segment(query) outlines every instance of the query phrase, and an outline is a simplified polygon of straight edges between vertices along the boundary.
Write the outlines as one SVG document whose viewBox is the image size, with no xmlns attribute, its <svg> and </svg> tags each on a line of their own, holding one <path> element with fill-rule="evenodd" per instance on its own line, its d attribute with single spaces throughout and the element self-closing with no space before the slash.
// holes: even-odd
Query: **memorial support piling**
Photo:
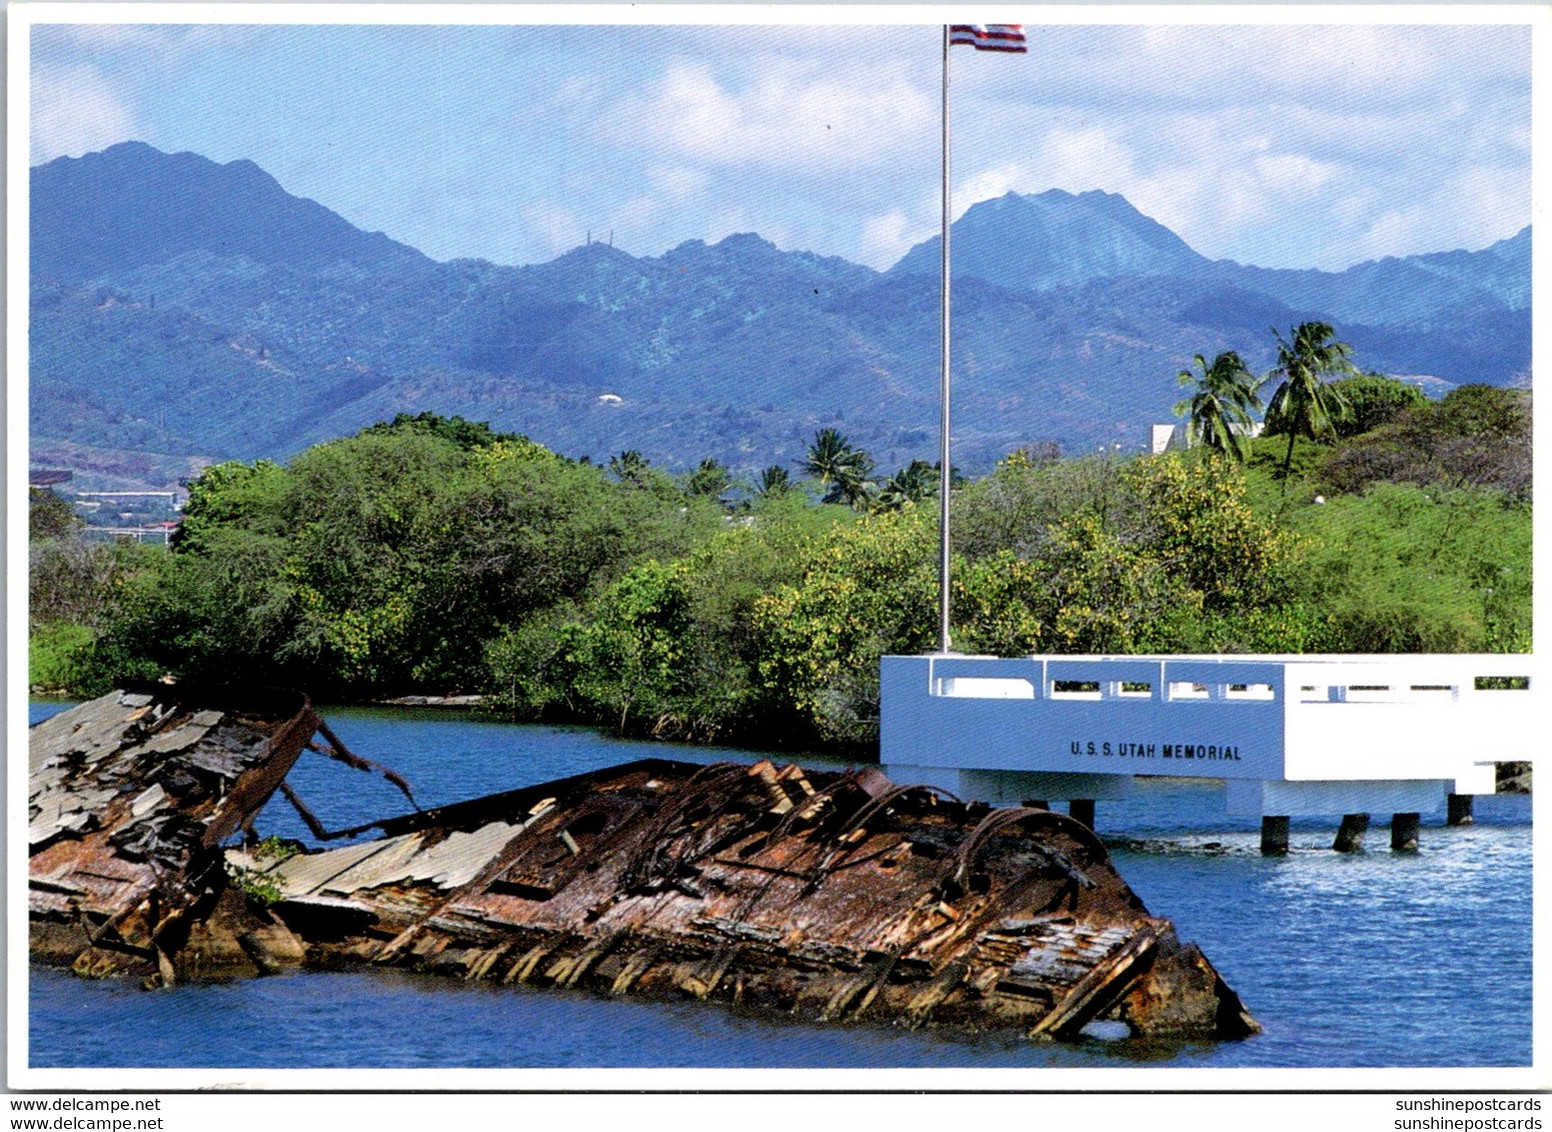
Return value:
<svg viewBox="0 0 1552 1132">
<path fill-rule="evenodd" d="M 1356 852 L 1362 849 L 1369 822 L 1369 815 L 1365 813 L 1344 814 L 1333 844 L 1333 849 L 1338 852 Z"/>
<path fill-rule="evenodd" d="M 1289 845 L 1289 816 L 1266 815 L 1262 817 L 1261 832 L 1261 853 L 1266 856 L 1283 856 L 1287 854 Z"/>
</svg>

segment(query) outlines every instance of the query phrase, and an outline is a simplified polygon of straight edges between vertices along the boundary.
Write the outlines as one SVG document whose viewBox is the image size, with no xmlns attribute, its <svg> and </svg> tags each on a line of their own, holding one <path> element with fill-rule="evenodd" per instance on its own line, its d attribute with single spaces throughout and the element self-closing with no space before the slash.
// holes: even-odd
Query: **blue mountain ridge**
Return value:
<svg viewBox="0 0 1552 1132">
<path fill-rule="evenodd" d="M 78 158 L 60 158 L 31 170 L 31 276 L 35 280 L 75 283 L 140 266 L 164 262 L 188 251 L 203 250 L 222 256 L 242 255 L 258 262 L 324 265 L 342 260 L 364 268 L 390 269 L 429 259 L 380 233 L 364 233 L 319 203 L 289 195 L 269 174 L 247 159 L 221 165 L 193 153 L 165 154 L 141 142 L 127 142 Z"/>
<path fill-rule="evenodd" d="M 1338 272 L 1262 268 L 1202 257 L 1171 231 L 1141 213 L 1121 196 L 1094 190 L 1077 195 L 1053 189 L 1032 197 L 1013 193 L 974 205 L 953 226 L 954 277 L 971 275 L 1011 288 L 1042 290 L 1120 276 L 1174 276 L 1200 279 L 1267 295 L 1291 307 L 1322 310 L 1341 320 L 1385 325 L 1414 323 L 1467 302 L 1484 302 L 1517 311 L 1529 308 L 1530 227 L 1479 252 L 1452 251 L 1368 261 Z M 938 274 L 942 239 L 933 237 L 913 247 L 889 272 L 893 274 Z"/>
<path fill-rule="evenodd" d="M 971 206 L 952 228 L 955 277 L 973 276 L 1011 288 L 1042 290 L 1116 276 L 1189 275 L 1210 264 L 1173 232 L 1137 211 L 1124 197 L 1096 190 L 1075 195 L 1055 189 L 1031 196 L 1012 193 Z M 939 274 L 942 238 L 935 236 L 913 247 L 891 270 L 891 274 Z"/>
<path fill-rule="evenodd" d="M 366 234 L 317 203 L 292 197 L 251 161 L 222 164 L 130 142 L 81 159 L 60 159 L 32 170 L 32 438 L 114 450 L 277 458 L 401 411 L 455 413 L 528 434 L 565 454 L 603 457 L 631 446 L 667 467 L 686 468 L 709 454 L 745 470 L 797 459 L 818 427 L 838 426 L 888 467 L 934 454 L 938 296 L 935 240 L 917 246 L 885 274 L 836 258 L 782 250 L 749 232 L 710 245 L 695 239 L 654 258 L 591 243 L 542 264 L 514 268 L 471 259 L 439 263 L 379 233 Z M 1056 438 L 1070 450 L 1141 445 L 1149 423 L 1171 419 L 1176 374 L 1196 354 L 1236 348 L 1256 367 L 1271 364 L 1272 328 L 1319 316 L 1333 322 L 1366 368 L 1460 381 L 1527 382 L 1530 362 L 1529 229 L 1480 252 L 1449 252 L 1362 264 L 1341 273 L 1273 271 L 1206 259 L 1116 194 L 1052 192 L 977 203 L 955 224 L 955 447 L 965 468 L 978 471 L 1018 444 Z"/>
</svg>

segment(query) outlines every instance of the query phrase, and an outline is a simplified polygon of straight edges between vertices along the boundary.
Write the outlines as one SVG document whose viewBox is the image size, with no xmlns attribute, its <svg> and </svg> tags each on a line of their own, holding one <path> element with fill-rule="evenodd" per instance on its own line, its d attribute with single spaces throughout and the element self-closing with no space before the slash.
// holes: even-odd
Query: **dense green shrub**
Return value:
<svg viewBox="0 0 1552 1132">
<path fill-rule="evenodd" d="M 486 643 L 533 614 L 607 583 L 647 554 L 669 559 L 685 554 L 723 521 L 716 501 L 686 497 L 669 482 L 618 482 L 596 467 L 566 460 L 521 437 L 497 435 L 482 426 L 422 414 L 309 449 L 283 468 L 265 461 L 216 465 L 195 481 L 172 555 L 124 593 L 99 649 L 103 666 L 134 656 L 141 665 L 181 674 L 226 672 L 360 695 L 389 691 L 473 689 L 487 681 Z"/>
<path fill-rule="evenodd" d="M 1355 492 L 1377 483 L 1394 482 L 1451 487 L 1482 486 L 1495 488 L 1518 500 L 1529 500 L 1531 488 L 1531 394 L 1527 391 L 1468 385 L 1455 388 L 1437 402 L 1420 401 L 1396 413 L 1387 423 L 1355 439 L 1326 456 L 1312 474 L 1317 484 L 1326 492 Z"/>
<path fill-rule="evenodd" d="M 1345 652 L 1471 652 L 1528 651 L 1531 644 L 1531 515 L 1528 507 L 1482 489 L 1428 490 L 1404 484 L 1378 484 L 1362 495 L 1344 495 L 1292 515 L 1291 524 L 1308 534 L 1311 547 L 1298 581 L 1305 606 L 1319 610 L 1327 627 L 1321 648 Z"/>
<path fill-rule="evenodd" d="M 1380 374 L 1369 373 L 1340 378 L 1330 383 L 1347 407 L 1347 413 L 1333 421 L 1336 436 L 1343 438 L 1357 436 L 1391 422 L 1406 412 L 1426 404 L 1426 397 L 1418 386 Z"/>
</svg>

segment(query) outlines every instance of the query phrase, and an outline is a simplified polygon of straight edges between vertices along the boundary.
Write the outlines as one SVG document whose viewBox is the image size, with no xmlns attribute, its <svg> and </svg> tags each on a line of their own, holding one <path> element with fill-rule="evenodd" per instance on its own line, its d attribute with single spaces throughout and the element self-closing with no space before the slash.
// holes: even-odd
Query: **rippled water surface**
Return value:
<svg viewBox="0 0 1552 1132">
<path fill-rule="evenodd" d="M 1257 823 L 1224 817 L 1222 788 L 1176 780 L 1142 780 L 1130 799 L 1099 804 L 1097 822 L 1120 872 L 1153 912 L 1173 919 L 1182 938 L 1196 941 L 1265 1027 L 1265 1034 L 1238 1043 L 1167 1043 L 1095 1039 L 1060 1045 L 906 1032 L 886 1026 L 817 1026 L 697 1004 L 604 999 L 585 993 L 496 986 L 391 971 L 313 972 L 144 993 L 130 980 L 87 982 L 47 968 L 31 968 L 30 1063 L 34 1066 L 322 1067 L 1005 1066 L 1528 1066 L 1531 1055 L 1531 829 L 1528 797 L 1479 797 L 1476 825 L 1450 829 L 1426 816 L 1419 853 L 1391 854 L 1383 815 L 1375 815 L 1367 852 L 1342 856 L 1328 850 L 1336 819 L 1295 821 L 1287 858 L 1261 858 Z M 752 760 L 754 753 L 617 741 L 585 729 L 495 724 L 441 711 L 333 709 L 323 713 L 351 749 L 404 772 L 423 806 L 445 803 L 643 757 Z M 403 811 L 405 799 L 382 780 L 308 754 L 289 779 L 327 825 L 336 828 Z M 277 796 L 258 821 L 259 832 L 311 840 L 295 814 Z M 33 721 L 59 708 L 35 703 Z"/>
</svg>

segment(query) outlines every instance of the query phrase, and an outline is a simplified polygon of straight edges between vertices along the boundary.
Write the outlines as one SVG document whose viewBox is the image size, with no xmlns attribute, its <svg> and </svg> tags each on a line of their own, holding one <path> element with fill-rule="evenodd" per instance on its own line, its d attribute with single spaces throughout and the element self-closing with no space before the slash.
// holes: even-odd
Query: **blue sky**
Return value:
<svg viewBox="0 0 1552 1132">
<path fill-rule="evenodd" d="M 695 27 L 52 25 L 32 29 L 32 163 L 134 139 L 223 161 L 253 159 L 292 193 L 318 200 L 364 229 L 384 231 L 440 260 L 467 255 L 509 264 L 545 261 L 594 235 L 636 255 L 656 255 L 685 240 L 755 230 L 785 249 L 804 249 L 885 267 L 937 227 L 939 34 L 935 27 Z M 1031 26 L 1028 56 L 1001 56 L 954 49 L 955 211 L 1010 190 L 1118 191 L 1204 254 L 1268 266 L 1337 269 L 1368 258 L 1489 245 L 1530 222 L 1530 34 L 1527 26 Z"/>
</svg>

